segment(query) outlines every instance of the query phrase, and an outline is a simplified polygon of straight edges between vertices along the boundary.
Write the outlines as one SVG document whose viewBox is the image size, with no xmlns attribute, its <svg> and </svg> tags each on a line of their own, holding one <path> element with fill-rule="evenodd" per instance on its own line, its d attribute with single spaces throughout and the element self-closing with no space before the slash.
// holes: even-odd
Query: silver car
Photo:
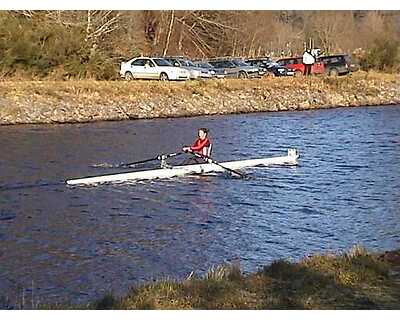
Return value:
<svg viewBox="0 0 400 320">
<path fill-rule="evenodd" d="M 223 78 L 226 76 L 226 72 L 223 70 L 214 68 L 212 65 L 207 62 L 203 61 L 197 61 L 193 63 L 197 66 L 197 67 L 209 70 L 210 73 L 216 78 Z"/>
<path fill-rule="evenodd" d="M 209 63 L 215 68 L 221 70 L 225 72 L 226 77 L 239 78 L 259 78 L 265 73 L 257 68 L 258 67 L 251 66 L 247 64 L 241 60 L 237 59 L 231 59 L 220 59 L 210 60 Z"/>
<path fill-rule="evenodd" d="M 192 79 L 206 78 L 208 79 L 213 77 L 213 73 L 208 69 L 199 67 L 194 64 L 193 62 L 186 58 L 178 57 L 164 57 L 164 59 L 171 63 L 174 66 L 183 68 L 189 71 L 191 80 Z"/>
</svg>

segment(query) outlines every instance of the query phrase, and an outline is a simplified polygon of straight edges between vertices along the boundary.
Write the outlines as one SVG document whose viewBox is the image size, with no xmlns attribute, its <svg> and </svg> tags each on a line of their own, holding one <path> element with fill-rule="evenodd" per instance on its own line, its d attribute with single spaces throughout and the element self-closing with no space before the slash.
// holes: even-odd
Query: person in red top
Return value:
<svg viewBox="0 0 400 320">
<path fill-rule="evenodd" d="M 211 155 L 211 143 L 208 137 L 208 130 L 205 128 L 200 128 L 198 131 L 198 137 L 191 146 L 186 146 L 181 149 L 185 152 L 189 152 L 198 153 L 198 154 L 206 157 L 210 157 Z M 196 157 L 189 160 L 196 159 L 196 163 L 199 158 L 200 157 Z"/>
</svg>

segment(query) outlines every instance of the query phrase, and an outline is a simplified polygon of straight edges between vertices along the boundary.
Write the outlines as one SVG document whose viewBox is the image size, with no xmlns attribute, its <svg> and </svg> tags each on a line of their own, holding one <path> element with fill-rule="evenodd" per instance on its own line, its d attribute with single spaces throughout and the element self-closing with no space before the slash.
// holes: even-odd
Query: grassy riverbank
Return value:
<svg viewBox="0 0 400 320">
<path fill-rule="evenodd" d="M 237 266 L 228 265 L 211 269 L 204 277 L 191 276 L 183 281 L 163 280 L 153 283 L 132 288 L 126 296 L 119 298 L 110 294 L 100 300 L 84 306 L 69 306 L 61 305 L 41 307 L 51 309 L 211 309 L 400 309 L 400 250 L 379 254 L 369 253 L 362 248 L 355 246 L 346 253 L 338 255 L 327 254 L 307 257 L 296 263 L 287 262 L 282 260 L 274 262 L 255 273 L 244 275 Z"/>
<path fill-rule="evenodd" d="M 276 78 L 269 78 L 249 80 L 228 79 L 223 80 L 175 82 L 164 83 L 156 81 L 39 81 L 0 81 L 0 125 L 33 123 L 66 123 L 147 118 L 192 116 L 237 113 L 272 111 L 303 110 L 344 106 L 352 106 L 400 104 L 400 76 L 393 74 L 357 72 L 344 77 Z"/>
</svg>

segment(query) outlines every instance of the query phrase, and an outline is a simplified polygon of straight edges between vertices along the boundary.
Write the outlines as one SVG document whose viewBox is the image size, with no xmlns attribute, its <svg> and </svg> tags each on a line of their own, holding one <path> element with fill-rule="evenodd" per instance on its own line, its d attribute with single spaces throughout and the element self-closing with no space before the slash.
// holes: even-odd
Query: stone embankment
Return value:
<svg viewBox="0 0 400 320">
<path fill-rule="evenodd" d="M 350 75 L 341 77 L 277 78 L 270 78 L 247 80 L 226 79 L 218 80 L 176 82 L 138 81 L 127 82 L 123 81 L 0 81 L 0 125 L 25 124 L 75 123 L 108 120 L 117 120 L 210 115 L 242 113 L 306 110 L 325 108 L 400 104 L 400 75 L 358 72 Z"/>
</svg>

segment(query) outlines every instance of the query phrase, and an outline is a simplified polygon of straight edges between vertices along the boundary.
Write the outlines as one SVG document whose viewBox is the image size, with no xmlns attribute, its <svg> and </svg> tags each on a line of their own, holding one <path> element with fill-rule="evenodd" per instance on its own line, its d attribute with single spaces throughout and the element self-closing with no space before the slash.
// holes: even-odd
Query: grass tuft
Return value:
<svg viewBox="0 0 400 320">
<path fill-rule="evenodd" d="M 118 299 L 115 297 L 110 293 L 108 294 L 107 294 L 101 299 L 95 302 L 92 308 L 94 309 L 101 310 L 106 310 L 119 309 L 120 304 Z"/>
</svg>

